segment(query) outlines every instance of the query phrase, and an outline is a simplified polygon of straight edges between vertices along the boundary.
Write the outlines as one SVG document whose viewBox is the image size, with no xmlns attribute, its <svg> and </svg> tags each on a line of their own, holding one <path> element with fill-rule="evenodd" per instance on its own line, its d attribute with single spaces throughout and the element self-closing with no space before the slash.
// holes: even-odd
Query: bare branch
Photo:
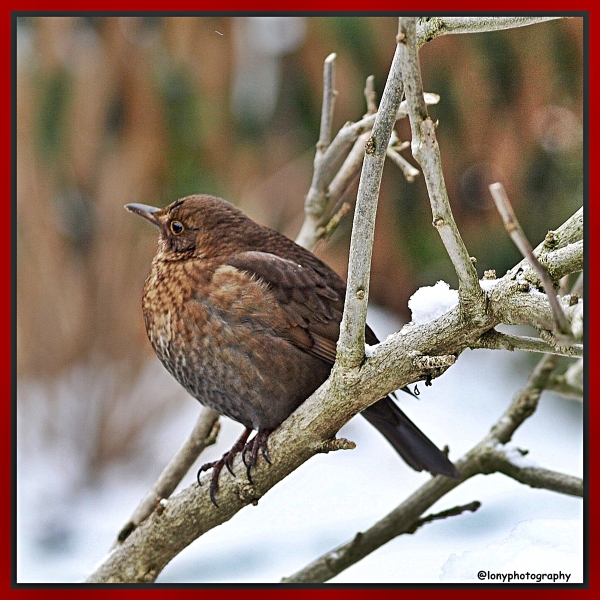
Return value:
<svg viewBox="0 0 600 600">
<path fill-rule="evenodd" d="M 571 364 L 563 375 L 554 375 L 550 381 L 547 389 L 562 395 L 568 398 L 583 401 L 583 359 L 579 359 Z"/>
<path fill-rule="evenodd" d="M 558 298 L 554 285 L 547 271 L 540 263 L 537 259 L 530 244 L 521 228 L 515 215 L 507 195 L 501 183 L 494 183 L 489 186 L 490 191 L 507 230 L 511 238 L 517 247 L 534 268 L 537 272 L 543 283 L 544 289 L 548 297 L 556 324 L 559 333 L 565 336 L 565 342 L 572 336 L 571 329 L 560 304 Z"/>
<path fill-rule="evenodd" d="M 375 122 L 376 114 L 371 114 L 354 123 L 348 123 L 343 126 L 317 162 L 308 194 L 305 203 L 305 219 L 295 241 L 299 244 L 311 250 L 319 240 L 319 234 L 326 218 L 327 209 L 330 204 L 335 205 L 343 195 L 360 169 L 364 153 L 365 143 L 371 137 L 370 133 Z M 407 105 L 404 100 L 399 106 L 396 116 L 396 120 L 407 117 Z M 430 105 L 438 103 L 440 98 L 437 94 L 425 93 L 424 98 L 426 104 Z M 351 152 L 334 179 L 334 172 L 342 157 L 353 146 Z M 329 183 L 329 191 L 326 190 Z"/>
<path fill-rule="evenodd" d="M 535 248 L 534 253 L 538 256 L 542 253 L 563 248 L 568 244 L 583 240 L 583 208 L 581 207 L 566 221 L 556 230 L 549 231 L 544 240 Z M 526 259 L 520 263 L 516 268 L 522 268 L 522 265 L 527 263 Z"/>
<path fill-rule="evenodd" d="M 399 140 L 395 131 L 393 131 L 386 153 L 387 157 L 391 159 L 394 164 L 400 168 L 408 182 L 412 183 L 416 177 L 421 173 L 418 170 L 399 154 L 399 151 L 411 145 L 408 141 L 403 144 L 399 144 Z"/>
<path fill-rule="evenodd" d="M 532 352 L 550 353 L 565 356 L 583 356 L 583 345 L 579 344 L 575 344 L 566 348 L 557 348 L 540 339 L 526 336 L 516 336 L 496 331 L 497 330 L 490 330 L 473 342 L 470 346 L 471 349 L 488 349 L 512 351 L 517 350 Z"/>
<path fill-rule="evenodd" d="M 337 93 L 335 89 L 335 66 L 336 54 L 332 53 L 324 60 L 324 87 L 319 140 L 317 144 L 317 150 L 315 162 L 319 160 L 321 155 L 327 148 L 331 140 L 331 135 L 332 123 L 335 100 Z"/>
<path fill-rule="evenodd" d="M 583 270 L 583 253 L 584 247 L 583 240 L 579 240 L 556 250 L 542 254 L 538 258 L 539 262 L 547 271 L 553 281 L 557 281 L 566 275 Z"/>
<path fill-rule="evenodd" d="M 412 153 L 422 169 L 430 199 L 433 216 L 433 224 L 437 229 L 456 271 L 459 281 L 459 291 L 462 305 L 474 304 L 479 312 L 483 311 L 483 295 L 480 288 L 478 276 L 462 239 L 451 210 L 442 170 L 440 152 L 435 133 L 435 125 L 428 115 L 426 105 L 423 99 L 422 85 L 416 45 L 416 17 L 400 18 L 401 26 L 399 51 L 406 90 L 412 136 Z"/>
<path fill-rule="evenodd" d="M 367 106 L 367 114 L 375 114 L 377 111 L 376 97 L 376 93 L 374 87 L 374 75 L 369 75 L 371 76 L 367 77 L 366 84 L 364 92 L 365 97 Z"/>
<path fill-rule="evenodd" d="M 342 220 L 344 216 L 350 212 L 351 208 L 350 204 L 344 202 L 340 207 L 333 215 L 329 220 L 327 224 L 320 233 L 320 237 L 324 239 L 328 238 L 338 227 Z"/>
<path fill-rule="evenodd" d="M 501 279 L 502 284 L 492 290 L 489 296 L 491 300 L 487 313 L 500 323 L 511 325 L 530 325 L 541 331 L 553 331 L 555 323 L 552 310 L 546 294 L 538 291 L 526 282 L 510 281 L 505 278 Z M 562 298 L 560 302 L 568 319 L 573 321 L 576 306 L 569 306 L 569 298 Z M 558 346 L 562 344 L 555 340 L 552 344 Z"/>
<path fill-rule="evenodd" d="M 532 325 L 541 331 L 554 329 L 554 322 L 552 312 L 546 295 L 537 291 L 536 287 L 539 277 L 527 259 L 523 259 L 503 277 L 487 292 L 489 298 L 488 314 L 496 323 Z M 561 251 L 568 246 L 581 252 L 577 259 L 579 263 L 583 264 L 583 246 L 578 243 L 583 238 L 583 209 L 580 208 L 556 230 L 548 232 L 544 241 L 535 248 L 534 253 L 541 262 L 545 262 L 545 253 L 558 257 Z M 573 295 L 561 298 L 563 310 L 571 321 L 571 328 L 578 319 L 574 319 L 576 307 L 578 313 L 582 309 L 570 304 L 578 297 Z M 554 274 L 559 277 L 565 274 L 558 264 L 554 270 Z M 577 328 L 582 330 L 582 323 Z M 569 258 L 569 264 L 573 264 Z"/>
<path fill-rule="evenodd" d="M 448 34 L 478 33 L 520 27 L 557 19 L 565 17 L 557 16 L 544 17 L 534 16 L 519 17 L 521 16 L 464 17 L 432 17 L 420 18 L 417 27 L 417 38 L 419 46 L 441 35 Z"/>
<path fill-rule="evenodd" d="M 583 372 L 583 358 L 572 363 L 568 368 L 564 375 L 564 379 L 567 384 L 573 386 L 579 386 L 582 390 Z"/>
<path fill-rule="evenodd" d="M 404 533 L 409 534 L 414 534 L 422 525 L 438 520 L 442 520 L 452 516 L 458 516 L 467 511 L 476 512 L 481 507 L 481 503 L 478 501 L 474 501 L 468 504 L 454 507 L 437 513 L 431 514 L 417 520 L 413 526 Z"/>
<path fill-rule="evenodd" d="M 532 465 L 521 465 L 519 460 L 511 459 L 506 449 L 501 447 L 497 447 L 488 451 L 485 456 L 485 463 L 492 472 L 500 472 L 518 481 L 531 487 L 545 489 L 572 496 L 583 497 L 583 479 Z"/>
<path fill-rule="evenodd" d="M 495 446 L 499 443 L 506 444 L 511 440 L 515 432 L 521 424 L 536 411 L 541 393 L 547 386 L 559 362 L 559 357 L 555 355 L 545 354 L 533 370 L 525 386 L 520 391 L 516 393 L 508 409 L 492 427 L 489 434 L 484 442 L 490 446 Z"/>
<path fill-rule="evenodd" d="M 346 196 L 352 186 L 358 179 L 363 160 L 365 143 L 370 136 L 370 132 L 367 132 L 358 137 L 340 168 L 329 186 L 327 197 L 328 206 L 324 212 L 320 222 L 325 224 L 317 228 L 315 240 L 317 241 L 333 232 L 330 221 L 339 211 L 338 207 Z M 330 214 L 334 216 L 327 216 Z"/>
<path fill-rule="evenodd" d="M 320 222 L 327 205 L 326 188 L 329 181 L 328 175 L 330 168 L 323 155 L 330 146 L 332 121 L 336 92 L 334 88 L 335 62 L 336 54 L 332 53 L 325 59 L 323 78 L 324 86 L 321 116 L 320 135 L 316 147 L 314 162 L 313 179 L 308 193 L 305 200 L 305 220 L 296 242 L 310 249 L 315 246 L 318 239 L 316 233 Z"/>
<path fill-rule="evenodd" d="M 365 153 L 357 197 L 350 248 L 347 286 L 344 310 L 337 347 L 337 355 L 336 364 L 346 368 L 357 368 L 364 359 L 366 311 L 369 293 L 369 281 L 375 221 L 379 190 L 385 157 L 392 130 L 396 121 L 403 93 L 403 87 L 399 56 L 399 44 L 396 50 L 373 127 L 372 134 L 365 146 Z"/>
<path fill-rule="evenodd" d="M 360 532 L 350 541 L 321 556 L 301 570 L 289 577 L 282 579 L 283 583 L 323 583 L 340 573 L 392 539 L 411 530 L 415 526 L 421 515 L 438 500 L 460 484 L 461 480 L 451 479 L 440 476 L 431 479 L 385 517 L 364 532 Z"/>
</svg>

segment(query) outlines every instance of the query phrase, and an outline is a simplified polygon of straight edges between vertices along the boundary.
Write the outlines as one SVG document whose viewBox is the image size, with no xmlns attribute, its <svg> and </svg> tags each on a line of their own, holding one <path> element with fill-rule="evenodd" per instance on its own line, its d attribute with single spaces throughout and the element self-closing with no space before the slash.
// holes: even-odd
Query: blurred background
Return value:
<svg viewBox="0 0 600 600">
<path fill-rule="evenodd" d="M 366 111 L 363 92 L 366 77 L 372 74 L 380 97 L 393 54 L 398 19 L 392 17 L 18 17 L 13 25 L 16 38 L 16 91 L 17 397 L 19 578 L 23 581 L 78 581 L 104 554 L 136 504 L 191 429 L 199 408 L 163 370 L 146 339 L 141 312 L 141 289 L 156 247 L 156 231 L 122 209 L 129 201 L 163 206 L 182 196 L 202 192 L 226 197 L 259 221 L 295 238 L 303 218 L 303 202 L 310 184 L 321 109 L 323 61 L 332 51 L 337 54 L 334 132 L 346 122 L 359 120 Z M 573 18 L 495 33 L 443 36 L 424 46 L 420 52 L 424 89 L 441 95 L 440 103 L 429 110 L 436 120 L 449 196 L 461 233 L 481 275 L 489 268 L 502 275 L 521 258 L 503 229 L 486 186 L 494 180 L 504 183 L 522 226 L 534 246 L 583 204 L 584 56 L 583 19 Z M 376 230 L 370 297 L 389 333 L 410 319 L 407 298 L 419 287 L 444 279 L 456 288 L 456 279 L 434 227 L 422 177 L 409 184 L 390 162 L 384 171 Z M 537 358 L 491 354 L 486 365 L 498 365 L 510 385 L 491 414 L 498 415 Z M 351 218 L 347 217 L 332 239 L 315 252 L 345 277 Z M 556 399 L 555 407 L 580 439 L 581 405 Z M 477 438 L 454 441 L 444 429 L 449 413 L 439 421 L 439 441 L 464 452 Z M 229 423 L 214 454 L 218 456 L 239 433 Z M 407 121 L 396 127 L 401 140 L 410 139 Z M 579 468 L 580 444 L 575 444 L 575 473 Z M 336 543 L 354 534 L 350 527 Z M 482 435 L 495 417 L 480 426 Z"/>
</svg>

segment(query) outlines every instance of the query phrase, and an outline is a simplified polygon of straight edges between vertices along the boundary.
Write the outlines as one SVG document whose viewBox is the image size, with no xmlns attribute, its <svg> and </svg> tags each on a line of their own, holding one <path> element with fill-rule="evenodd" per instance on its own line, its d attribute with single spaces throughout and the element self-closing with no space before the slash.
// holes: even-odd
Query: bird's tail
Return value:
<svg viewBox="0 0 600 600">
<path fill-rule="evenodd" d="M 396 404 L 389 395 L 370 406 L 361 413 L 371 425 L 377 428 L 392 445 L 400 455 L 413 469 L 420 471 L 424 469 L 435 475 L 441 474 L 449 477 L 458 478 L 460 474 L 452 462 L 447 457 L 405 414 Z"/>
</svg>

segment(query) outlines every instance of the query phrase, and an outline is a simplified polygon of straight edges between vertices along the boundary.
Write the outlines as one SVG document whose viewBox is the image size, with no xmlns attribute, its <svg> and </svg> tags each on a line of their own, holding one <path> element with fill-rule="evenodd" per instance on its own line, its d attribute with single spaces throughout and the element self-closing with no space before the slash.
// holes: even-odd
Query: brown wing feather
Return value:
<svg viewBox="0 0 600 600">
<path fill-rule="evenodd" d="M 289 327 L 277 333 L 307 352 L 330 363 L 335 361 L 337 340 L 339 336 L 339 324 L 342 316 L 344 297 L 344 283 L 334 272 L 315 257 L 310 254 L 310 268 L 302 266 L 303 256 L 294 261 L 285 259 L 270 253 L 254 251 L 235 253 L 228 258 L 227 264 L 251 274 L 266 284 L 285 313 Z M 315 269 L 314 260 L 318 261 L 319 270 Z"/>
</svg>

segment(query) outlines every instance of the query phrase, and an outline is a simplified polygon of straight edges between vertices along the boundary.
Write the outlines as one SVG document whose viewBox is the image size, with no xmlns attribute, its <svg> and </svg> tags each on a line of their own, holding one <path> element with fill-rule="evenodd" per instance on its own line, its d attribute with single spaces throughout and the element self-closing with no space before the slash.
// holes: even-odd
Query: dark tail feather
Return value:
<svg viewBox="0 0 600 600">
<path fill-rule="evenodd" d="M 450 477 L 456 478 L 460 476 L 458 470 L 442 451 L 437 448 L 416 426 L 403 412 L 389 396 L 366 408 L 361 414 L 367 421 L 381 432 L 397 451 L 400 455 L 413 469 L 420 471 L 424 469 L 435 475 L 441 474 Z"/>
</svg>

